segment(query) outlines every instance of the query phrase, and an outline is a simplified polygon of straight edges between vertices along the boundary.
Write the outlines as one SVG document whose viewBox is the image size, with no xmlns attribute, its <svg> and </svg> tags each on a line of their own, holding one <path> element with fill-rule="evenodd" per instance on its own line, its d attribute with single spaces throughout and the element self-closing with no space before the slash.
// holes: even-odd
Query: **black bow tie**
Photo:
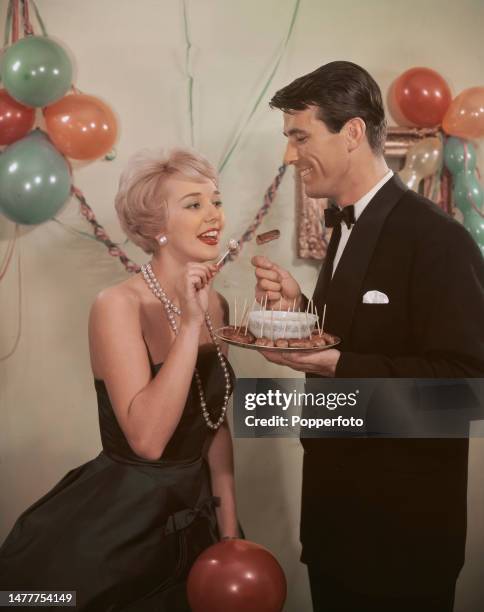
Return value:
<svg viewBox="0 0 484 612">
<path fill-rule="evenodd" d="M 325 224 L 328 227 L 335 227 L 344 222 L 349 230 L 356 221 L 355 216 L 354 205 L 349 205 L 340 209 L 336 207 L 329 207 L 324 210 Z"/>
</svg>

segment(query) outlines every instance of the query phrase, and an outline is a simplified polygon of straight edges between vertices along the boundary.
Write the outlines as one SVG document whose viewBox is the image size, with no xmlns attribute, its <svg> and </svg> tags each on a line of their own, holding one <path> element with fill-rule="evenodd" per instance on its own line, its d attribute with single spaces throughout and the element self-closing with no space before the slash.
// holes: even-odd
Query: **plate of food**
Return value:
<svg viewBox="0 0 484 612">
<path fill-rule="evenodd" d="M 230 325 L 219 328 L 214 332 L 219 339 L 232 345 L 253 350 L 284 351 L 316 351 L 327 350 L 336 346 L 341 342 L 339 338 L 320 329 L 317 315 L 307 312 L 298 312 L 279 310 L 256 310 L 249 313 L 245 325 Z"/>
</svg>

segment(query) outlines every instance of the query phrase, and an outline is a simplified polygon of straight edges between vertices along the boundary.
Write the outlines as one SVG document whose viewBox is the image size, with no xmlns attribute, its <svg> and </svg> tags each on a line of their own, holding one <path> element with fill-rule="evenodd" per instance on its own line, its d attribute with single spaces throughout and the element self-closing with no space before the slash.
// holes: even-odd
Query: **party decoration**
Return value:
<svg viewBox="0 0 484 612">
<path fill-rule="evenodd" d="M 191 569 L 187 583 L 187 591 L 190 607 L 193 612 L 246 612 L 250 610 L 257 612 L 281 612 L 286 596 L 286 580 L 281 567 L 271 553 L 263 547 L 250 541 L 235 539 L 220 542 L 206 549 L 197 559 Z"/>
<path fill-rule="evenodd" d="M 69 196 L 71 185 L 68 163 L 50 142 L 44 133 L 39 130 L 35 130 L 31 134 L 11 145 L 0 156 L 0 212 L 16 223 L 29 225 L 41 223 L 49 219 L 59 211 Z"/>
<path fill-rule="evenodd" d="M 6 90 L 0 89 L 0 145 L 8 145 L 22 138 L 30 132 L 33 127 L 35 120 L 35 110 L 20 104 L 9 95 Z"/>
<path fill-rule="evenodd" d="M 129 273 L 134 273 L 139 272 L 140 266 L 129 258 L 120 245 L 112 241 L 104 227 L 99 223 L 93 210 L 90 206 L 81 190 L 73 186 L 71 191 L 80 204 L 80 211 L 93 228 L 94 239 L 102 243 L 108 250 L 109 254 L 120 259 L 121 262 Z M 230 261 L 232 261 L 239 255 L 244 244 L 252 240 L 265 215 L 269 212 L 270 208 L 274 201 L 280 184 L 287 168 L 285 164 L 279 168 L 278 173 L 265 193 L 263 204 L 257 213 L 254 220 L 238 240 L 239 245 L 239 249 L 237 253 L 231 254 L 222 262 L 221 267 Z M 72 229 L 73 233 L 84 235 L 83 232 Z"/>
<path fill-rule="evenodd" d="M 412 125 L 420 127 L 433 127 L 441 124 L 444 116 L 451 102 L 452 98 L 449 86 L 440 74 L 428 68 L 420 67 L 415 67 L 404 72 L 395 82 L 393 88 L 393 94 L 394 103 L 403 117 L 408 121 L 407 125 Z"/>
<path fill-rule="evenodd" d="M 89 205 L 84 195 L 81 190 L 73 186 L 71 191 L 80 204 L 80 212 L 92 226 L 94 235 L 94 239 L 104 244 L 111 256 L 119 258 L 119 259 L 129 273 L 136 273 L 140 271 L 140 266 L 129 258 L 120 245 L 112 241 L 104 227 L 99 223 L 93 210 Z"/>
<path fill-rule="evenodd" d="M 266 94 L 273 80 L 293 33 L 301 2 L 301 0 L 295 0 L 291 17 L 286 35 L 280 46 L 280 50 L 275 64 L 270 72 L 269 78 L 262 88 L 255 102 L 252 106 L 250 112 L 240 127 L 236 129 L 234 138 L 228 147 L 218 167 L 219 175 L 223 172 L 240 143 L 245 130 L 254 116 L 261 102 L 266 99 Z M 190 105 L 192 104 L 191 95 L 193 83 L 193 79 L 189 81 L 190 101 Z M 187 44 L 187 55 L 191 44 L 187 36 L 186 40 Z"/>
<path fill-rule="evenodd" d="M 429 137 L 422 140 L 408 149 L 404 168 L 398 173 L 403 182 L 411 189 L 418 192 L 418 187 L 421 180 L 436 173 L 440 168 L 442 160 L 442 143 L 439 137 Z"/>
<path fill-rule="evenodd" d="M 416 127 L 416 124 L 412 122 L 407 118 L 403 114 L 400 108 L 395 95 L 395 89 L 396 81 L 393 81 L 388 91 L 387 98 L 387 103 L 389 111 L 394 120 L 395 124 L 402 127 Z"/>
<path fill-rule="evenodd" d="M 443 122 L 443 129 L 447 134 L 467 139 L 478 139 L 484 137 L 484 87 L 472 87 L 463 91 L 453 100 L 444 117 Z"/>
<path fill-rule="evenodd" d="M 20 40 L 6 49 L 2 59 L 0 75 L 6 89 L 13 98 L 24 105 L 32 107 L 41 107 L 54 102 L 63 96 L 71 86 L 72 76 L 72 66 L 67 54 L 59 44 L 44 36 L 30 36 Z"/>
<path fill-rule="evenodd" d="M 221 264 L 224 265 L 229 261 L 233 261 L 240 253 L 244 244 L 252 240 L 263 219 L 268 213 L 275 199 L 280 184 L 288 166 L 284 164 L 279 167 L 278 172 L 271 184 L 267 189 L 264 195 L 263 204 L 256 214 L 252 222 L 239 239 L 239 251 L 236 253 L 231 253 L 228 258 Z"/>
<path fill-rule="evenodd" d="M 453 193 L 455 203 L 463 215 L 463 223 L 479 246 L 484 256 L 484 215 L 483 211 L 484 191 L 476 175 L 476 153 L 472 144 L 454 137 L 447 139 L 444 154 L 444 160 L 446 166 L 452 174 L 454 186 Z"/>
<path fill-rule="evenodd" d="M 82 94 L 72 94 L 65 97 L 44 109 L 44 115 L 49 136 L 58 149 L 68 157 L 79 160 L 92 160 L 103 156 L 111 151 L 117 136 L 117 121 L 110 107 L 99 99 L 93 96 Z"/>
</svg>

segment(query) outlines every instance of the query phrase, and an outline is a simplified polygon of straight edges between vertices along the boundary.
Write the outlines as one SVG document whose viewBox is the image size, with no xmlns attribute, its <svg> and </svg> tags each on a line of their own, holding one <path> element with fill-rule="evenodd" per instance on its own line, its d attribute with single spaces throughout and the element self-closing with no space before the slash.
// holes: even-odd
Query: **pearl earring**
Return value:
<svg viewBox="0 0 484 612">
<path fill-rule="evenodd" d="M 168 240 L 166 236 L 165 235 L 158 237 L 159 244 L 162 246 L 166 245 L 166 244 Z"/>
</svg>

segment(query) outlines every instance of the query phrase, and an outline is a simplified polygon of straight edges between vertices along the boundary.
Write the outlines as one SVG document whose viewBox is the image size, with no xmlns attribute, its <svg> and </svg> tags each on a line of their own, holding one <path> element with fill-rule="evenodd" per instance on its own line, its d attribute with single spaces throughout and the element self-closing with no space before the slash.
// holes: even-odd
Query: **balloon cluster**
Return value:
<svg viewBox="0 0 484 612">
<path fill-rule="evenodd" d="M 476 175 L 476 153 L 472 144 L 455 137 L 450 137 L 447 141 L 444 153 L 444 161 L 453 178 L 453 195 L 455 203 L 463 215 L 463 223 L 479 246 L 484 256 L 484 215 L 482 209 L 484 202 L 484 191 Z"/>
<path fill-rule="evenodd" d="M 414 67 L 401 74 L 391 85 L 388 97 L 388 105 L 391 113 L 398 125 L 414 127 L 434 127 L 441 126 L 447 135 L 468 139 L 476 139 L 484 137 L 484 87 L 473 87 L 463 91 L 453 99 L 448 84 L 440 74 L 433 70 L 423 67 Z"/>
<path fill-rule="evenodd" d="M 72 86 L 72 64 L 65 50 L 58 44 L 46 36 L 26 36 L 7 48 L 1 59 L 0 76 L 5 88 L 0 90 L 0 145 L 7 145 L 0 157 L 0 211 L 13 221 L 22 224 L 37 224 L 52 218 L 68 199 L 71 188 L 70 167 L 64 156 L 77 160 L 93 160 L 104 156 L 112 149 L 117 137 L 117 122 L 111 109 L 98 98 L 76 92 L 68 94 Z M 46 126 L 47 134 L 38 129 L 31 131 L 35 124 L 36 108 L 42 108 Z"/>
<path fill-rule="evenodd" d="M 483 208 L 484 198 L 483 189 L 478 179 L 475 148 L 468 140 L 484 138 L 484 87 L 472 87 L 464 90 L 453 99 L 448 85 L 442 76 L 429 68 L 415 67 L 404 72 L 393 82 L 388 94 L 388 104 L 391 113 L 399 125 L 418 127 L 440 127 L 444 133 L 448 135 L 444 150 L 444 162 L 452 177 L 453 187 L 453 199 L 463 223 L 475 240 L 484 254 L 484 215 Z M 442 142 L 437 138 L 426 138 L 408 150 L 405 167 L 399 173 L 403 181 L 411 188 L 417 190 L 420 180 L 435 173 L 441 168 L 442 150 Z"/>
</svg>

